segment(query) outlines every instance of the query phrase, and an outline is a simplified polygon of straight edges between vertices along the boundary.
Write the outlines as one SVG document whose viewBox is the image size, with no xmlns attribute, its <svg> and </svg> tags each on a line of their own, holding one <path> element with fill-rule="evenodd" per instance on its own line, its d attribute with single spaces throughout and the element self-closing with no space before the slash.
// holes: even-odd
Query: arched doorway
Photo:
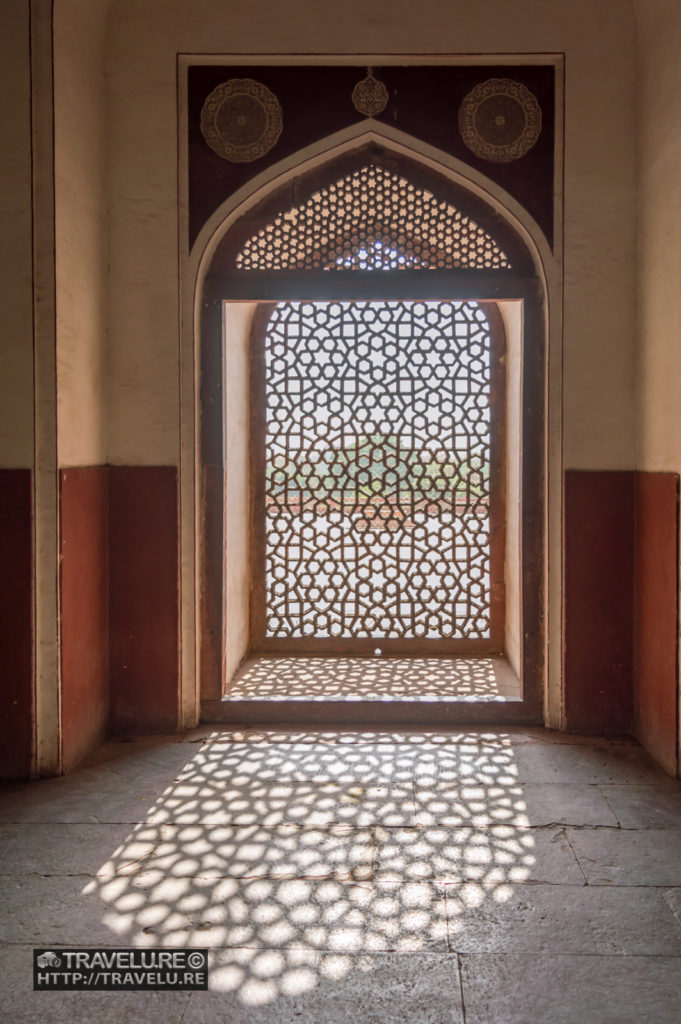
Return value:
<svg viewBox="0 0 681 1024">
<path fill-rule="evenodd" d="M 332 304 L 352 310 L 394 309 L 413 321 L 416 307 L 428 316 L 465 310 L 497 328 L 488 335 L 503 338 L 502 320 L 514 325 L 514 352 L 489 361 L 489 380 L 496 374 L 494 394 L 468 396 L 480 404 L 514 402 L 508 421 L 514 425 L 502 442 L 496 437 L 497 455 L 462 469 L 454 440 L 438 448 L 442 479 L 457 477 L 459 487 L 448 488 L 449 517 L 455 516 L 467 472 L 478 485 L 478 509 L 462 509 L 451 548 L 439 546 L 440 578 L 421 581 L 422 604 L 415 618 L 411 599 L 413 638 L 395 607 L 389 626 L 374 611 L 362 625 L 359 647 L 368 653 L 380 640 L 382 648 L 398 651 L 402 641 L 418 640 L 433 652 L 516 647 L 515 660 L 522 683 L 522 699 L 513 706 L 462 710 L 463 717 L 538 720 L 542 696 L 544 558 L 544 334 L 540 290 L 529 252 L 505 219 L 479 198 L 418 163 L 374 145 L 362 147 L 287 183 L 235 222 L 217 246 L 204 282 L 201 333 L 201 672 L 210 715 L 240 657 L 275 645 L 294 649 L 305 634 L 322 651 L 335 652 L 348 624 L 322 626 L 280 624 L 268 638 L 267 609 L 278 593 L 286 602 L 295 568 L 267 562 L 267 469 L 257 469 L 258 452 L 243 427 L 248 411 L 248 365 L 259 329 L 250 334 L 253 320 L 277 321 L 287 309 L 303 329 L 300 311 L 305 304 L 327 318 Z M 427 489 L 415 498 L 414 486 L 388 488 L 397 464 L 404 478 L 421 458 L 414 443 L 405 447 L 384 424 L 378 446 L 367 432 L 354 432 L 355 477 L 362 474 L 362 446 L 382 451 L 383 487 L 371 507 L 389 521 L 405 513 L 394 493 L 409 489 L 413 513 L 438 505 Z M 477 546 L 479 568 L 465 574 L 453 554 L 477 513 L 477 533 L 495 538 Z M 444 606 L 461 608 L 468 601 L 468 626 L 442 615 Z M 512 503 L 504 509 L 502 482 L 510 466 Z M 482 593 L 484 613 L 471 617 L 471 599 Z M 344 569 L 345 597 L 360 565 Z M 504 548 L 503 537 L 510 517 L 515 540 Z M 318 579 L 302 603 L 314 604 Z M 487 502 L 486 523 L 480 527 L 481 498 Z M 369 506 L 353 511 L 366 524 Z M 344 442 L 337 442 L 331 458 L 337 462 Z M 304 499 L 320 505 L 319 489 Z M 408 525 L 420 537 L 423 524 L 413 521 Z M 234 485 L 242 495 L 234 514 Z M 264 538 L 250 545 L 260 525 Z M 271 554 L 280 546 L 272 531 Z M 243 558 L 244 542 L 255 557 Z M 267 379 L 261 393 L 267 406 Z M 363 596 L 358 578 L 354 596 Z M 458 602 L 445 593 L 455 589 Z"/>
</svg>

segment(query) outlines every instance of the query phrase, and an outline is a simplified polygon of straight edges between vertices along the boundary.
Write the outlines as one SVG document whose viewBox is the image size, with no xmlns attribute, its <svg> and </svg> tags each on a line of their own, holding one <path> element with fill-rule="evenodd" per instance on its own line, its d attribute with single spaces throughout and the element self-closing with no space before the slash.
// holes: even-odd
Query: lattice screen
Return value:
<svg viewBox="0 0 681 1024">
<path fill-rule="evenodd" d="M 404 178 L 381 167 L 372 165 L 364 167 L 314 194 L 307 202 L 280 215 L 247 242 L 237 257 L 236 266 L 239 270 L 332 269 L 359 269 L 386 270 L 410 268 L 433 269 L 459 268 L 496 270 L 510 268 L 510 261 L 495 240 L 468 216 L 426 190 L 412 185 Z"/>
<path fill-rule="evenodd" d="M 489 518 L 491 337 L 487 319 L 476 302 L 288 302 L 276 304 L 265 336 L 266 420 L 265 446 L 266 540 L 266 637 L 357 637 L 487 638 L 490 634 L 490 523 Z"/>
</svg>

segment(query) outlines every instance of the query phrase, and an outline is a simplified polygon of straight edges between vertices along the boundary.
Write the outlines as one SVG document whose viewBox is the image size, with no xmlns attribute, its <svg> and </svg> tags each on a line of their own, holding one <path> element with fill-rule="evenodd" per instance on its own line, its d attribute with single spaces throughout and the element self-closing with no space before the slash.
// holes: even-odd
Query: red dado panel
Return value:
<svg viewBox="0 0 681 1024">
<path fill-rule="evenodd" d="M 635 731 L 638 739 L 663 766 L 669 772 L 676 773 L 678 769 L 678 683 L 677 677 L 679 478 L 675 473 L 642 473 L 636 475 L 635 504 L 635 576 L 634 605 L 636 626 L 634 637 L 634 701 Z"/>
<path fill-rule="evenodd" d="M 616 733 L 631 729 L 633 709 L 633 649 L 634 472 L 570 470 L 565 476 L 565 647 L 564 658 L 565 712 L 567 728 L 574 731 Z"/>
<path fill-rule="evenodd" d="M 61 572 L 62 750 L 64 769 L 69 770 L 95 745 L 104 738 L 108 725 L 109 708 L 108 659 L 108 470 L 105 466 L 63 469 L 60 473 L 61 529 Z"/>
<path fill-rule="evenodd" d="M 171 732 L 178 728 L 179 689 L 179 642 L 178 516 L 177 469 L 173 467 L 109 467 L 110 670 L 111 728 L 118 733 Z"/>
<path fill-rule="evenodd" d="M 28 778 L 31 768 L 32 716 L 32 474 L 30 469 L 0 469 L 0 648 L 2 660 L 0 699 L 0 779 Z"/>
<path fill-rule="evenodd" d="M 202 623 L 201 650 L 201 678 L 205 681 L 201 699 L 221 700 L 222 695 L 222 682 L 225 676 L 224 650 L 222 640 L 223 620 L 226 613 L 224 600 L 223 585 L 224 499 L 226 484 L 225 469 L 221 466 L 204 466 L 203 471 L 203 489 L 204 499 L 202 513 L 204 517 L 204 533 L 207 557 L 202 560 L 201 591 Z"/>
</svg>

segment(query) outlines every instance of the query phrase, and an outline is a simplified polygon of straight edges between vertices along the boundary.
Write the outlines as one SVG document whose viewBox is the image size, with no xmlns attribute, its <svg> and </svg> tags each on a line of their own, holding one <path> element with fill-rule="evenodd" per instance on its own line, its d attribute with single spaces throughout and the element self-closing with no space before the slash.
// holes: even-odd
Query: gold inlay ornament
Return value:
<svg viewBox="0 0 681 1024">
<path fill-rule="evenodd" d="M 464 143 L 477 157 L 491 162 L 508 163 L 523 157 L 536 143 L 541 132 L 542 122 L 541 109 L 534 94 L 522 83 L 509 79 L 492 78 L 478 85 L 464 98 L 459 111 L 459 130 Z"/>
<path fill-rule="evenodd" d="M 254 161 L 269 152 L 279 139 L 283 126 L 283 118 L 281 106 L 277 98 L 264 84 L 248 78 L 230 80 L 217 86 L 205 100 L 201 114 L 201 131 L 206 142 L 217 155 L 231 162 L 245 163 Z"/>
<path fill-rule="evenodd" d="M 367 117 L 373 117 L 381 113 L 385 108 L 388 102 L 389 94 L 385 85 L 373 75 L 373 70 L 370 66 L 367 70 L 367 76 L 355 85 L 352 94 L 352 102 L 357 111 Z"/>
</svg>

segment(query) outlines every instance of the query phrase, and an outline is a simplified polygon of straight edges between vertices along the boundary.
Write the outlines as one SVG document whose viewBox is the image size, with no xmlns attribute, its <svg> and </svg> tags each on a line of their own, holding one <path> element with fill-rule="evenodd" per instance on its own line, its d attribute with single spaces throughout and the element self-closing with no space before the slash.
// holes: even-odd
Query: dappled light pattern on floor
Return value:
<svg viewBox="0 0 681 1024">
<path fill-rule="evenodd" d="M 472 728 L 449 734 L 213 731 L 208 726 L 181 742 L 109 745 L 107 754 L 74 776 L 29 787 L 11 786 L 0 803 L 0 865 L 5 894 L 0 936 L 11 976 L 29 992 L 31 946 L 197 946 L 210 949 L 210 992 L 181 993 L 129 994 L 108 1018 L 96 993 L 52 994 L 51 1019 L 223 1024 L 350 1024 L 359 1016 L 369 1024 L 526 1024 L 536 1018 L 522 991 L 517 1009 L 494 994 L 512 967 L 535 979 L 535 997 L 549 1008 L 542 1020 L 573 1024 L 607 1019 L 585 1014 L 586 996 L 558 1016 L 550 982 L 554 972 L 564 994 L 585 978 L 596 1006 L 611 971 L 626 957 L 645 1001 L 634 1013 L 638 988 L 615 1002 L 612 1022 L 634 1024 L 654 1008 L 656 1024 L 676 1024 L 681 1017 L 681 997 L 671 983 L 681 965 L 681 789 L 649 762 L 633 742 L 554 737 L 539 730 Z M 0 993 L 2 1016 L 20 1024 L 44 1019 L 36 1002 L 12 1017 Z M 635 963 L 643 957 L 658 982 L 654 992 Z"/>
<path fill-rule="evenodd" d="M 263 656 L 252 659 L 244 665 L 230 685 L 228 695 L 229 700 L 306 701 L 416 701 L 423 702 L 508 700 L 521 698 L 520 683 L 506 660 L 500 657 L 424 657 L 418 658 L 388 657 L 377 655 L 373 657 L 289 657 Z"/>
<path fill-rule="evenodd" d="M 534 837 L 524 826 L 526 816 L 511 742 L 470 736 L 468 743 L 451 744 L 445 736 L 421 737 L 419 742 L 358 736 L 353 744 L 307 735 L 283 741 L 250 739 L 240 742 L 216 735 L 193 757 L 130 840 L 136 848 L 149 843 L 154 850 L 130 869 L 132 858 L 126 844 L 116 853 L 122 870 L 92 881 L 86 892 L 97 892 L 105 905 L 104 919 L 112 931 L 142 945 L 167 944 L 308 949 L 354 952 L 448 950 L 444 882 L 470 883 L 462 898 L 474 904 L 478 898 L 504 900 L 504 884 L 529 879 L 534 863 Z M 437 818 L 437 806 L 428 793 L 444 768 L 464 782 L 456 808 L 469 824 L 475 824 L 481 799 L 495 828 L 419 828 L 417 807 Z"/>
</svg>

